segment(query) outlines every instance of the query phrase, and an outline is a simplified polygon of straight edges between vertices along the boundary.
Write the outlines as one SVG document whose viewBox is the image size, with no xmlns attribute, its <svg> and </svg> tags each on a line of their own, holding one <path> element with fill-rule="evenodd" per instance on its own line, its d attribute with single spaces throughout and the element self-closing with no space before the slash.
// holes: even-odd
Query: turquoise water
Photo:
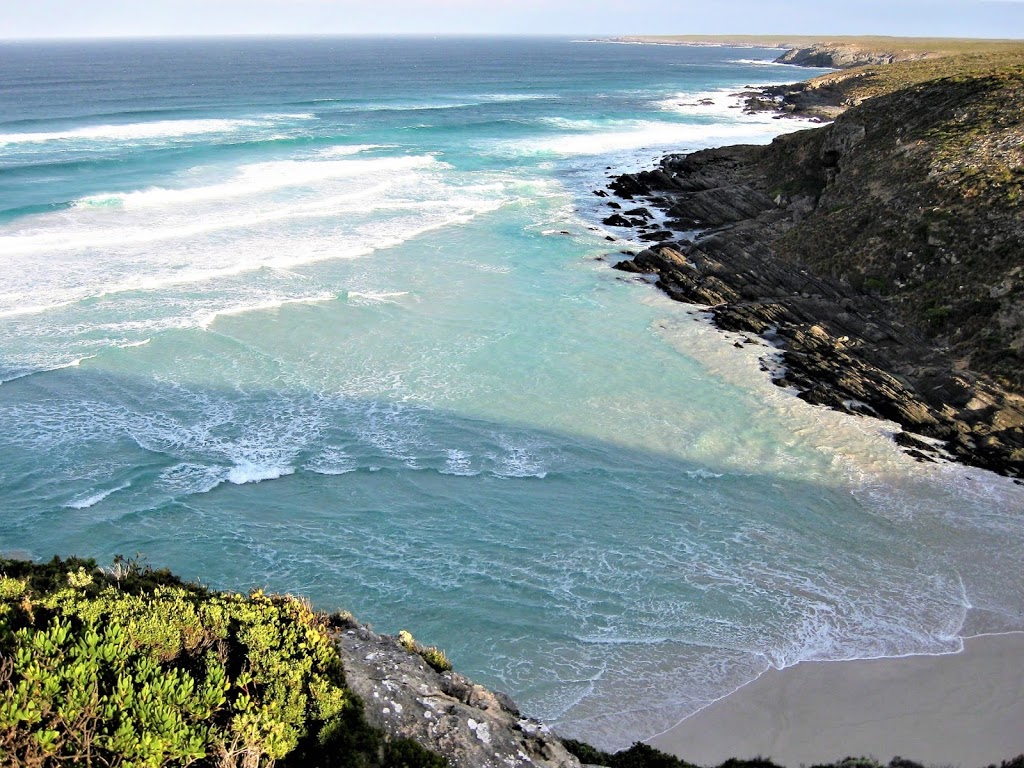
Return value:
<svg viewBox="0 0 1024 768">
<path fill-rule="evenodd" d="M 766 670 L 810 659 L 954 652 L 965 634 L 1024 629 L 1024 489 L 982 471 L 917 464 L 893 449 L 890 426 L 816 409 L 769 384 L 758 366 L 768 347 L 737 348 L 692 309 L 608 268 L 626 241 L 607 242 L 597 189 L 609 172 L 648 165 L 662 153 L 740 141 L 763 142 L 800 124 L 742 115 L 728 95 L 741 85 L 801 79 L 808 71 L 769 64 L 773 51 L 585 44 L 558 40 L 322 40 L 4 44 L 0 57 L 0 551 L 30 556 L 134 554 L 219 587 L 302 591 L 323 608 L 347 608 L 385 632 L 403 628 L 446 649 L 461 671 L 502 690 L 564 732 L 615 748 L 658 732 Z"/>
</svg>

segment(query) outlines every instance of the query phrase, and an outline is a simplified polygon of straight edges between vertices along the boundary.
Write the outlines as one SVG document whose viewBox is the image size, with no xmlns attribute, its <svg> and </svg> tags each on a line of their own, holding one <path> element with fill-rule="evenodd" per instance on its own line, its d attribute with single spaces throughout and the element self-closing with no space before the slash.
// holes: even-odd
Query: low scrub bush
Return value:
<svg viewBox="0 0 1024 768">
<path fill-rule="evenodd" d="M 45 566 L 0 560 L 0 766 L 208 766 L 254 768 L 276 764 L 351 766 L 439 766 L 445 763 L 415 744 L 391 743 L 364 722 L 359 701 L 346 689 L 341 661 L 330 639 L 328 619 L 298 599 L 255 591 L 247 596 L 214 592 L 123 559 L 104 572 L 91 561 L 55 560 Z"/>
<path fill-rule="evenodd" d="M 412 635 L 407 630 L 401 630 L 398 635 L 399 643 L 407 650 L 420 655 L 429 666 L 438 672 L 451 671 L 452 665 L 444 651 L 434 646 L 424 646 L 416 641 Z"/>
</svg>

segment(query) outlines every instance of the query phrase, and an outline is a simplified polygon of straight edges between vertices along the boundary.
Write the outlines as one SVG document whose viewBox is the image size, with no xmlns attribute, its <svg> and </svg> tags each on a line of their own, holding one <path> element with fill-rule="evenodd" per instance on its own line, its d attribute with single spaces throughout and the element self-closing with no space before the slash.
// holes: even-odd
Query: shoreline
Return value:
<svg viewBox="0 0 1024 768">
<path fill-rule="evenodd" d="M 718 764 L 726 760 L 764 757 L 788 768 L 838 760 L 845 756 L 870 756 L 884 763 L 898 756 L 922 763 L 974 767 L 1010 759 L 1024 752 L 1024 663 L 1024 631 L 963 638 L 964 646 L 960 653 L 842 661 L 806 661 L 782 670 L 770 669 L 761 676 L 678 723 L 669 730 L 647 740 L 650 745 L 698 765 Z"/>
<path fill-rule="evenodd" d="M 808 195 L 782 194 L 780 199 L 754 180 L 762 147 L 725 146 L 662 158 L 654 170 L 620 174 L 611 180 L 604 224 L 644 244 L 613 266 L 655 285 L 672 299 L 710 309 L 713 325 L 722 331 L 760 336 L 781 349 L 787 369 L 780 373 L 763 368 L 777 385 L 795 389 L 800 398 L 837 410 L 898 422 L 896 445 L 919 461 L 949 461 L 988 469 L 1024 485 L 1024 463 L 1012 449 L 980 456 L 973 437 L 989 426 L 965 425 L 963 403 L 980 400 L 1014 416 L 1019 436 L 1021 399 L 941 356 L 908 355 L 911 362 L 949 371 L 964 384 L 957 416 L 946 423 L 968 438 L 958 445 L 950 430 L 933 429 L 942 404 L 917 393 L 916 381 L 897 365 L 904 350 L 925 345 L 924 338 L 888 312 L 883 296 L 863 296 L 823 274 L 808 273 L 800 263 L 771 266 L 773 241 L 815 211 Z M 925 764 L 972 768 L 1011 760 L 1024 752 L 1024 630 L 964 637 L 960 652 L 869 659 L 805 661 L 783 670 L 771 669 L 644 742 L 694 765 L 718 765 L 726 761 L 765 758 L 788 768 L 866 756 L 884 763 L 899 757 Z M 829 126 L 802 133 L 840 134 L 833 145 L 839 153 L 848 152 L 861 138 L 831 127 L 850 105 L 841 102 L 842 88 L 819 87 L 828 76 L 781 86 L 766 86 L 735 93 L 748 111 L 829 121 Z M 840 374 L 851 367 L 868 388 L 851 390 Z M 861 321 L 838 330 L 831 324 L 840 313 Z M 833 75 L 834 83 L 853 76 L 853 72 Z M 858 347 L 881 347 L 864 355 Z M 802 151 L 794 140 L 787 153 Z M 787 144 L 791 133 L 772 142 Z"/>
<path fill-rule="evenodd" d="M 894 438 L 907 453 L 921 461 L 954 460 L 1024 482 L 1024 398 L 1013 385 L 1002 382 L 1000 368 L 975 370 L 969 365 L 973 344 L 988 339 L 975 329 L 955 349 L 908 312 L 877 285 L 907 279 L 902 274 L 873 276 L 882 253 L 859 274 L 843 274 L 829 250 L 857 249 L 861 232 L 851 225 L 845 233 L 831 229 L 831 210 L 856 210 L 862 199 L 887 196 L 910 200 L 898 239 L 888 249 L 929 248 L 940 261 L 919 284 L 945 270 L 945 280 L 963 282 L 964 244 L 954 235 L 938 237 L 928 223 L 926 211 L 942 210 L 942 197 L 917 170 L 890 192 L 877 193 L 893 163 L 903 160 L 899 139 L 883 160 L 854 171 L 852 186 L 842 172 L 886 139 L 887 122 L 907 123 L 918 119 L 915 111 L 899 101 L 900 91 L 877 97 L 886 106 L 847 106 L 841 90 L 828 87 L 838 79 L 829 75 L 784 86 L 767 86 L 738 93 L 748 112 L 773 112 L 777 118 L 822 116 L 830 107 L 836 120 L 823 127 L 781 135 L 768 146 L 734 145 L 663 157 L 653 170 L 621 174 L 611 180 L 606 227 L 634 230 L 631 237 L 646 244 L 613 267 L 651 280 L 672 299 L 709 308 L 720 330 L 759 336 L 782 349 L 784 369 L 770 372 L 774 382 L 813 404 L 894 422 L 903 429 Z M 998 222 L 975 236 L 977 243 L 1016 238 L 1012 224 Z M 950 324 L 961 313 L 946 305 L 962 298 L 940 292 L 935 317 Z M 782 252 L 809 219 L 812 233 L 792 256 Z M 989 216 L 980 206 L 963 203 L 951 215 Z M 858 216 L 876 220 L 893 216 L 891 203 Z M 819 202 L 837 188 L 845 197 L 819 208 Z M 837 78 L 855 83 L 857 70 Z M 808 256 L 824 261 L 824 269 L 807 262 Z M 1005 278 L 1012 287 L 1018 269 Z M 810 93 L 816 109 L 805 109 Z M 1002 277 L 994 266 L 991 280 Z"/>
</svg>

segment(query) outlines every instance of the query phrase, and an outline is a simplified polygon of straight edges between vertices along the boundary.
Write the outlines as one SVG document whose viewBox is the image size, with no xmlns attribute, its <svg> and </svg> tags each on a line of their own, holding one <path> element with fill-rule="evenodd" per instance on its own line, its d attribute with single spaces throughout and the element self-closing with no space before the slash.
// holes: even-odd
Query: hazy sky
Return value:
<svg viewBox="0 0 1024 768">
<path fill-rule="evenodd" d="M 0 0 L 0 38 L 164 35 L 417 33 L 556 34 L 616 35 L 650 33 L 675 34 L 751 33 L 758 34 L 875 34 L 1000 37 L 1024 38 L 1024 0 L 795 0 L 787 3 L 748 0 L 375 0 L 45 0 Z"/>
</svg>

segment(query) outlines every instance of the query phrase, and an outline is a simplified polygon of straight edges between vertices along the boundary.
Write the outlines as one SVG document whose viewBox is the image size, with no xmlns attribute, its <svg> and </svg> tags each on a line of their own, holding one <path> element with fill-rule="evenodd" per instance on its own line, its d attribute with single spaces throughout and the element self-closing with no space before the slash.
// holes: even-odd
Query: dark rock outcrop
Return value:
<svg viewBox="0 0 1024 768">
<path fill-rule="evenodd" d="M 651 247 L 616 268 L 657 275 L 657 285 L 674 299 L 711 306 L 716 325 L 726 330 L 759 334 L 782 346 L 785 370 L 776 383 L 796 388 L 803 399 L 832 408 L 887 418 L 927 440 L 905 436 L 900 443 L 917 456 L 940 453 L 1014 477 L 1024 478 L 1024 216 L 1021 208 L 1023 177 L 1010 169 L 1024 167 L 1024 131 L 1018 119 L 1024 104 L 1024 69 L 994 78 L 927 83 L 875 98 L 845 112 L 832 126 L 780 136 L 770 147 L 736 146 L 666 157 L 655 170 L 619 177 L 610 187 L 620 196 L 646 199 L 667 213 L 676 230 L 703 229 L 695 240 Z"/>
</svg>

